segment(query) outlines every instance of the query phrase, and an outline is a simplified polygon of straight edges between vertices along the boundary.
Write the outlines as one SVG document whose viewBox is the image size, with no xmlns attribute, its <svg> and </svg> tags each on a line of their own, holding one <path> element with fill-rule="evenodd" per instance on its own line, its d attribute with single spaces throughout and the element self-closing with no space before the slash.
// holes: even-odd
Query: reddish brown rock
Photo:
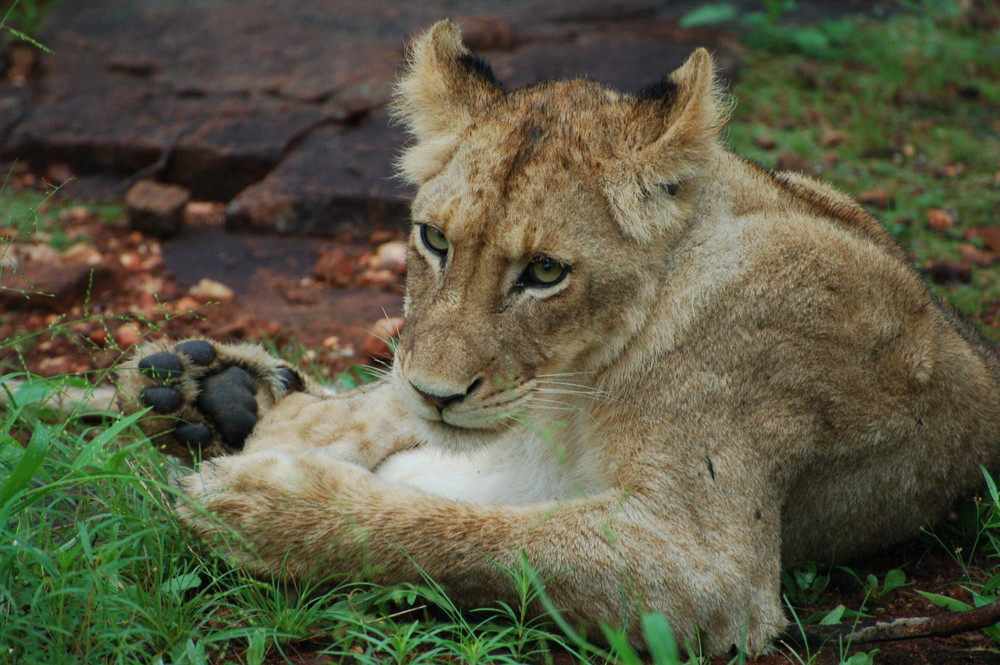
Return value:
<svg viewBox="0 0 1000 665">
<path fill-rule="evenodd" d="M 41 308 L 61 312 L 68 306 L 84 298 L 88 293 L 106 287 L 110 281 L 111 271 L 103 264 L 92 265 L 86 260 L 62 261 L 57 258 L 53 260 L 20 261 L 17 270 L 3 270 L 0 274 L 0 310 Z"/>
<path fill-rule="evenodd" d="M 967 235 L 972 238 L 977 238 L 981 239 L 988 250 L 995 253 L 1000 253 L 1000 225 L 996 226 L 980 227 L 969 230 Z"/>
<path fill-rule="evenodd" d="M 887 209 L 890 197 L 888 193 L 883 187 L 877 187 L 863 191 L 858 195 L 858 200 L 862 203 L 880 209 Z"/>
<path fill-rule="evenodd" d="M 934 282 L 945 285 L 968 284 L 972 278 L 972 270 L 970 264 L 965 261 L 957 261 L 946 259 L 936 259 L 929 262 L 926 266 L 926 271 Z"/>
<path fill-rule="evenodd" d="M 393 340 L 401 334 L 405 322 L 402 317 L 390 317 L 377 320 L 369 330 L 369 335 L 364 342 L 362 352 L 368 358 L 375 361 L 386 361 L 391 360 L 393 353 L 392 346 Z"/>
<path fill-rule="evenodd" d="M 318 259 L 313 269 L 313 275 L 323 282 L 335 286 L 342 287 L 350 285 L 354 280 L 356 269 L 355 260 L 347 255 L 344 251 L 335 248 L 323 252 Z"/>
<path fill-rule="evenodd" d="M 980 267 L 988 267 L 997 261 L 1000 257 L 997 253 L 980 249 L 970 244 L 961 244 L 958 248 L 964 259 L 973 265 Z"/>
<path fill-rule="evenodd" d="M 929 227 L 937 231 L 945 231 L 950 229 L 954 226 L 955 222 L 954 216 L 946 210 L 934 208 L 936 209 L 929 209 L 927 213 L 927 223 Z"/>
<path fill-rule="evenodd" d="M 149 180 L 141 180 L 131 187 L 125 197 L 127 213 L 131 227 L 147 235 L 163 238 L 175 235 L 180 231 L 183 221 L 185 207 L 190 198 L 190 193 L 182 187 L 159 183 Z"/>
<path fill-rule="evenodd" d="M 394 156 L 405 138 L 399 128 L 389 126 L 385 116 L 381 116 L 350 132 L 340 127 L 323 127 L 313 132 L 273 171 L 261 182 L 246 189 L 232 201 L 227 210 L 228 228 L 287 233 L 307 233 L 331 236 L 345 234 L 359 237 L 370 233 L 373 227 L 398 229 L 408 217 L 408 203 L 413 191 L 394 176 Z"/>
</svg>

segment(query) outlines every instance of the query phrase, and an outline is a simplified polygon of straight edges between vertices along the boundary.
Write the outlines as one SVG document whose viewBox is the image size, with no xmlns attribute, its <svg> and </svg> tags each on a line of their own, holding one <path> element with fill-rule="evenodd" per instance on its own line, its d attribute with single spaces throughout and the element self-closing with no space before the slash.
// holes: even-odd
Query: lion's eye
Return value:
<svg viewBox="0 0 1000 665">
<path fill-rule="evenodd" d="M 434 254 L 441 257 L 446 256 L 450 244 L 446 236 L 438 229 L 427 224 L 422 224 L 420 230 L 421 240 L 426 247 Z"/>
<path fill-rule="evenodd" d="M 518 282 L 521 286 L 541 288 L 550 287 L 562 281 L 569 272 L 569 267 L 550 259 L 543 259 L 530 262 Z"/>
</svg>

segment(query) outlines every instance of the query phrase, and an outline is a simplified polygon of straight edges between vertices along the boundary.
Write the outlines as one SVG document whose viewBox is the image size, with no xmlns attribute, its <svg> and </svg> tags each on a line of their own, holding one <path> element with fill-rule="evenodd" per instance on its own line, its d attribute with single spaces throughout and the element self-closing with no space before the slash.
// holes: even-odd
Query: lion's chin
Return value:
<svg viewBox="0 0 1000 665">
<path fill-rule="evenodd" d="M 510 428 L 510 423 L 494 422 L 478 423 L 474 426 L 453 423 L 446 420 L 432 420 L 420 417 L 419 422 L 426 441 L 433 446 L 450 451 L 470 451 L 491 445 L 503 437 Z"/>
</svg>

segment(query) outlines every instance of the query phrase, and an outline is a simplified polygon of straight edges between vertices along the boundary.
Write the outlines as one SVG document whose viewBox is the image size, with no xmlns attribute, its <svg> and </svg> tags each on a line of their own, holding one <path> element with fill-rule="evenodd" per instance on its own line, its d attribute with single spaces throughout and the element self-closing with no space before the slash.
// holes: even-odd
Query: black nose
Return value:
<svg viewBox="0 0 1000 665">
<path fill-rule="evenodd" d="M 436 408 L 440 411 L 450 405 L 461 401 L 475 390 L 481 382 L 481 379 L 476 379 L 467 389 L 464 393 L 457 393 L 449 395 L 436 395 L 425 391 L 410 382 L 411 387 L 427 402 Z"/>
</svg>

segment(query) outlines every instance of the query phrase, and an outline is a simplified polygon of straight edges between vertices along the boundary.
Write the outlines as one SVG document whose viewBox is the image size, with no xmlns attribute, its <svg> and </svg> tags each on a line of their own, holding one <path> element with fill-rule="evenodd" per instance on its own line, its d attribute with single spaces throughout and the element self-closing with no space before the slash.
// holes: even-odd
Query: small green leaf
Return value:
<svg viewBox="0 0 1000 665">
<path fill-rule="evenodd" d="M 641 621 L 645 640 L 649 653 L 655 665 L 679 665 L 680 659 L 677 645 L 665 616 L 661 613 L 651 613 L 643 616 Z"/>
<path fill-rule="evenodd" d="M 819 625 L 827 626 L 840 624 L 846 610 L 845 605 L 839 605 L 828 613 L 819 621 Z"/>
<path fill-rule="evenodd" d="M 179 594 L 194 588 L 199 587 L 202 583 L 201 578 L 195 573 L 185 573 L 176 576 L 168 580 L 161 585 L 161 591 L 165 593 Z"/>
<path fill-rule="evenodd" d="M 737 16 L 737 10 L 733 5 L 726 3 L 710 4 L 700 6 L 685 14 L 678 22 L 679 26 L 683 28 L 689 28 L 708 25 L 712 25 L 734 20 Z"/>
<path fill-rule="evenodd" d="M 28 485 L 44 459 L 51 445 L 52 437 L 49 428 L 41 423 L 37 423 L 28 444 L 13 470 L 0 487 L 0 506 L 3 506 Z"/>
<path fill-rule="evenodd" d="M 617 658 L 617 662 L 626 665 L 643 665 L 643 660 L 629 643 L 627 637 L 620 631 L 614 629 L 602 622 L 600 626 L 603 633 L 612 652 Z"/>
<path fill-rule="evenodd" d="M 942 595 L 917 590 L 917 593 L 921 595 L 939 607 L 943 607 L 952 611 L 967 611 L 973 609 L 972 606 L 967 604 L 962 601 Z"/>
</svg>

